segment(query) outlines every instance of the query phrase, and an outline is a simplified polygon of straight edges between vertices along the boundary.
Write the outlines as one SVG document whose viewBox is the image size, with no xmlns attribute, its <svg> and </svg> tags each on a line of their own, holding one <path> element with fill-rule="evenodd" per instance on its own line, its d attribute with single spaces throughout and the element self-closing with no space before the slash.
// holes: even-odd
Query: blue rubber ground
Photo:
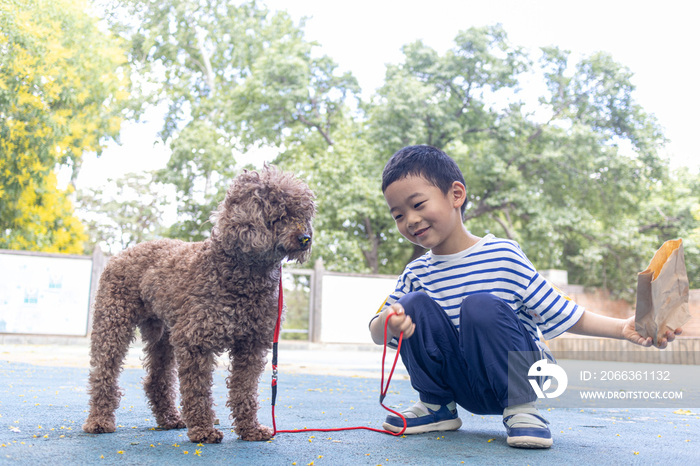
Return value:
<svg viewBox="0 0 700 466">
<path fill-rule="evenodd" d="M 500 416 L 481 416 L 459 411 L 464 425 L 456 432 L 415 435 L 401 438 L 365 431 L 281 434 L 266 443 L 240 441 L 231 430 L 225 403 L 225 372 L 217 369 L 214 389 L 216 409 L 226 436 L 220 445 L 200 445 L 189 443 L 184 430 L 166 431 L 154 430 L 155 423 L 146 403 L 140 384 L 144 372 L 140 369 L 125 369 L 119 382 L 125 391 L 117 416 L 118 430 L 112 434 L 93 435 L 84 433 L 80 427 L 87 415 L 86 368 L 56 367 L 0 360 L 0 464 L 101 464 L 175 465 L 180 464 L 302 465 L 483 464 L 697 464 L 700 457 L 700 415 L 697 409 L 631 409 L 627 410 L 543 408 L 542 412 L 551 423 L 554 445 L 550 450 L 519 450 L 508 447 Z M 378 404 L 379 379 L 362 377 L 280 373 L 277 417 L 277 429 L 322 428 L 361 425 L 380 427 L 386 413 Z M 411 406 L 416 396 L 407 380 L 394 380 L 385 403 L 397 407 Z M 260 382 L 261 422 L 271 426 L 269 372 Z"/>
</svg>

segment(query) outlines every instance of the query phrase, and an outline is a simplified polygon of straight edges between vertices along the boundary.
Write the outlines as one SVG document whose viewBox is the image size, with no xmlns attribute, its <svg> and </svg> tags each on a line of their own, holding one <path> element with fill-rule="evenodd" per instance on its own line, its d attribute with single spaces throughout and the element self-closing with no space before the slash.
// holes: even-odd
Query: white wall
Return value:
<svg viewBox="0 0 700 466">
<path fill-rule="evenodd" d="M 390 293 L 396 288 L 396 278 L 387 278 L 329 275 L 324 275 L 322 283 L 321 324 L 321 341 L 325 343 L 373 343 L 369 333 L 369 321 Z"/>
<path fill-rule="evenodd" d="M 15 254 L 4 251 L 0 256 L 0 333 L 84 336 L 87 332 L 89 308 L 92 262 L 89 257 L 84 258 L 73 256 Z"/>
</svg>

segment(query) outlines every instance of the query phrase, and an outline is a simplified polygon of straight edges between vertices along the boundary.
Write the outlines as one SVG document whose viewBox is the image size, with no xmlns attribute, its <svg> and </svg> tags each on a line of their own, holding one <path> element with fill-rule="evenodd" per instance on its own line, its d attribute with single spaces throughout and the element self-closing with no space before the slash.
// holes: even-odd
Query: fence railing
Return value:
<svg viewBox="0 0 700 466">
<path fill-rule="evenodd" d="M 92 324 L 92 305 L 106 259 L 98 249 L 92 257 L 0 250 L 0 338 L 19 336 L 88 337 Z M 395 286 L 396 277 L 390 276 L 340 273 L 327 271 L 319 259 L 311 269 L 283 268 L 283 286 L 287 311 L 281 337 L 285 340 L 297 340 L 315 343 L 371 343 L 367 325 L 372 315 Z M 698 353 L 698 337 L 692 325 L 698 319 L 698 290 L 691 290 L 691 314 L 693 318 L 677 344 L 670 345 L 666 351 L 674 362 L 682 353 L 686 353 L 681 363 L 699 363 L 687 361 L 687 354 Z M 558 351 L 581 351 L 601 347 L 609 356 L 616 352 L 621 342 L 591 338 L 562 338 L 549 342 Z M 608 306 L 602 301 L 594 306 L 604 311 Z M 587 295 L 575 296 L 576 302 L 585 302 Z M 26 321 L 35 321 L 31 326 Z"/>
<path fill-rule="evenodd" d="M 101 274 L 108 259 L 97 247 L 92 256 L 85 256 L 9 250 L 0 250 L 0 335 L 45 336 L 61 336 L 82 337 L 89 336 L 92 326 L 93 306 Z M 287 311 L 285 323 L 281 331 L 283 339 L 320 341 L 322 314 L 321 306 L 323 277 L 326 272 L 321 261 L 317 261 L 312 269 L 283 268 L 283 286 Z"/>
</svg>

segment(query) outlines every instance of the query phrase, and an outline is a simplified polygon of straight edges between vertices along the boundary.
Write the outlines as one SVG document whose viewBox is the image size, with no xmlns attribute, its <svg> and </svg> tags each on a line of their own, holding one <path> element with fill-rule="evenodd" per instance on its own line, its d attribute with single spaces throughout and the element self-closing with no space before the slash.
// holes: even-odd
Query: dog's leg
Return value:
<svg viewBox="0 0 700 466">
<path fill-rule="evenodd" d="M 216 362 L 215 355 L 210 352 L 204 352 L 197 347 L 182 349 L 177 347 L 176 352 L 178 367 L 183 418 L 188 429 L 188 436 L 191 441 L 197 443 L 219 443 L 223 438 L 223 433 L 214 427 L 214 418 L 212 388 L 213 380 L 213 373 Z"/>
<path fill-rule="evenodd" d="M 119 405 L 122 394 L 118 386 L 118 379 L 123 362 L 133 337 L 133 324 L 125 314 L 117 311 L 113 308 L 105 309 L 101 304 L 98 296 L 94 317 L 93 331 L 91 337 L 91 366 L 88 387 L 90 411 L 87 419 L 83 426 L 84 431 L 90 433 L 110 433 L 116 431 L 115 418 L 115 412 Z"/>
<path fill-rule="evenodd" d="M 154 319 L 150 319 L 140 324 L 142 338 L 146 344 L 144 348 L 144 367 L 147 372 L 144 382 L 144 388 L 151 408 L 155 416 L 158 426 L 163 429 L 180 429 L 186 427 L 176 406 L 177 384 L 177 378 L 176 363 L 173 348 L 169 340 L 169 332 L 165 327 L 162 321 Z"/>
<path fill-rule="evenodd" d="M 272 429 L 260 424 L 257 417 L 257 412 L 259 408 L 258 397 L 258 383 L 266 363 L 265 356 L 267 349 L 248 348 L 241 351 L 231 350 L 230 355 L 231 360 L 229 369 L 230 374 L 227 380 L 227 386 L 229 393 L 227 404 L 231 411 L 235 426 L 235 431 L 242 440 L 255 441 L 267 440 L 271 438 L 273 433 Z"/>
</svg>

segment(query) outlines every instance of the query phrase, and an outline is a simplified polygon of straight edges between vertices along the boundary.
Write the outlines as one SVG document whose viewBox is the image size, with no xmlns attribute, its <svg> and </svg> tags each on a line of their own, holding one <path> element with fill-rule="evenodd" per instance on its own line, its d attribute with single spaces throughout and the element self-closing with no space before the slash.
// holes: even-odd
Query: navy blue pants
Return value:
<svg viewBox="0 0 700 466">
<path fill-rule="evenodd" d="M 515 352 L 528 360 L 520 362 L 526 369 L 538 359 L 539 349 L 512 309 L 503 300 L 489 293 L 474 294 L 464 299 L 460 309 L 460 330 L 456 328 L 442 308 L 424 292 L 412 292 L 398 300 L 416 325 L 414 335 L 403 341 L 400 352 L 403 362 L 409 373 L 412 385 L 419 394 L 422 402 L 442 405 L 454 401 L 468 411 L 478 414 L 502 414 L 505 407 L 534 401 L 536 396 L 526 377 L 511 377 L 509 387 L 509 352 Z"/>
</svg>

